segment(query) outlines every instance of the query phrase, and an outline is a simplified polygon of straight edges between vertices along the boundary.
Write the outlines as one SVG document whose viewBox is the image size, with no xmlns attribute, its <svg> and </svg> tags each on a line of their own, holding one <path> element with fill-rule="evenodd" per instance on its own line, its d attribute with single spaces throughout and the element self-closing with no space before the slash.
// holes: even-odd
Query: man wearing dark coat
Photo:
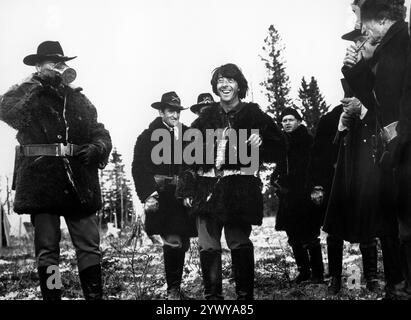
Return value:
<svg viewBox="0 0 411 320">
<path fill-rule="evenodd" d="M 324 274 L 321 246 L 319 237 L 322 220 L 320 215 L 314 204 L 310 200 L 310 195 L 307 186 L 307 171 L 313 139 L 306 128 L 302 123 L 302 118 L 296 109 L 290 108 L 285 108 L 280 117 L 288 142 L 287 155 L 283 162 L 279 163 L 271 178 L 271 182 L 277 189 L 280 201 L 279 209 L 276 220 L 276 230 L 281 231 L 286 231 L 289 243 L 292 248 L 294 256 L 298 269 L 298 274 L 294 281 L 297 284 L 310 279 L 315 283 L 319 283 L 323 282 Z"/>
<path fill-rule="evenodd" d="M 395 152 L 395 163 L 398 186 L 398 193 L 399 211 L 398 215 L 400 244 L 400 251 L 401 265 L 406 282 L 405 290 L 411 297 L 411 50 L 408 54 L 406 75 L 405 82 L 404 91 L 400 107 L 400 112 L 399 123 L 397 127 L 398 137 L 398 145 Z"/>
<path fill-rule="evenodd" d="M 370 202 L 374 198 L 374 221 L 363 222 L 370 226 L 369 230 L 380 238 L 382 247 L 386 285 L 386 299 L 402 299 L 408 296 L 404 290 L 405 283 L 400 268 L 400 260 L 397 217 L 399 208 L 395 193 L 396 187 L 394 182 L 393 159 L 393 151 L 397 142 L 395 129 L 398 123 L 400 108 L 399 108 L 403 90 L 407 58 L 410 44 L 408 33 L 408 27 L 405 21 L 405 8 L 403 0 L 366 0 L 361 7 L 361 19 L 363 27 L 369 37 L 368 42 L 376 48 L 372 57 L 362 57 L 355 48 L 349 48 L 344 62 L 343 73 L 351 89 L 367 110 L 365 118 L 369 118 L 371 131 L 375 132 L 373 138 L 373 156 L 369 160 L 376 164 L 374 174 L 368 177 L 374 177 L 374 191 L 368 187 L 364 187 L 365 193 L 360 195 L 365 198 L 369 195 Z M 367 180 L 363 184 L 367 186 Z"/>
<path fill-rule="evenodd" d="M 374 132 L 372 128 L 374 119 L 366 115 L 368 111 L 357 98 L 352 97 L 353 93 L 346 80 L 342 78 L 342 82 L 345 92 L 345 97 L 342 101 L 340 116 L 333 125 L 334 133 L 340 139 L 333 139 L 338 152 L 335 160 L 337 168 L 333 188 L 329 190 L 331 194 L 328 210 L 324 225 L 324 231 L 328 232 L 327 241 L 330 281 L 328 292 L 333 295 L 337 294 L 341 288 L 342 263 L 343 251 L 343 241 L 359 242 L 363 265 L 363 272 L 366 282 L 367 290 L 376 291 L 378 287 L 377 268 L 378 255 L 376 238 L 379 222 L 375 204 L 375 196 L 377 172 L 372 158 L 373 154 L 372 136 Z M 361 20 L 354 30 L 342 36 L 344 40 L 352 41 L 361 47 L 362 56 L 371 57 L 376 47 L 367 43 L 367 39 L 361 32 Z M 333 181 L 331 175 L 329 181 Z"/>
<path fill-rule="evenodd" d="M 36 256 L 42 296 L 46 300 L 57 300 L 61 298 L 60 286 L 48 286 L 48 278 L 57 271 L 50 267 L 59 267 L 60 216 L 64 216 L 73 243 L 76 249 L 80 279 L 85 299 L 102 299 L 102 291 L 99 240 L 99 233 L 96 213 L 101 207 L 101 195 L 97 171 L 106 165 L 112 146 L 109 133 L 97 119 L 96 109 L 81 91 L 82 89 L 69 86 L 67 81 L 73 80 L 75 74 L 73 69 L 68 69 L 64 62 L 74 58 L 65 56 L 59 42 L 45 41 L 38 46 L 37 53 L 24 58 L 24 64 L 36 67 L 37 72 L 5 93 L 0 102 L 0 118 L 16 130 L 19 144 L 16 148 L 16 157 L 13 186 L 15 192 L 14 211 L 20 214 L 30 214 L 34 225 Z"/>
<path fill-rule="evenodd" d="M 232 259 L 232 266 L 236 287 L 237 299 L 249 300 L 254 298 L 254 255 L 253 244 L 249 238 L 253 225 L 261 225 L 263 216 L 262 185 L 257 173 L 261 162 L 278 162 L 285 154 L 285 141 L 281 132 L 270 117 L 262 111 L 257 104 L 242 102 L 248 89 L 247 81 L 239 68 L 233 64 L 226 64 L 214 70 L 211 81 L 213 92 L 220 97 L 220 101 L 206 108 L 192 124 L 190 129 L 195 129 L 202 134 L 193 142 L 202 145 L 204 158 L 187 166 L 179 182 L 178 195 L 197 217 L 200 252 L 200 260 L 203 277 L 204 293 L 206 300 L 223 299 L 222 288 L 221 234 L 223 228 Z M 204 141 L 209 130 L 213 132 L 219 130 L 223 133 L 216 140 Z M 240 160 L 251 153 L 250 161 Z M 230 134 L 229 139 L 224 133 Z"/>
<path fill-rule="evenodd" d="M 196 236 L 195 224 L 190 218 L 186 209 L 175 195 L 177 181 L 182 162 L 182 139 L 187 127 L 179 122 L 180 112 L 185 109 L 181 105 L 180 99 L 174 91 L 163 94 L 161 101 L 152 104 L 153 108 L 159 110 L 159 115 L 137 139 L 135 146 L 132 167 L 132 173 L 137 194 L 140 200 L 144 204 L 145 218 L 145 230 L 148 235 L 160 235 L 163 241 L 163 248 L 164 264 L 167 286 L 167 299 L 172 300 L 186 299 L 187 298 L 180 288 L 185 260 L 185 253 L 190 247 L 190 237 Z M 160 153 L 161 142 L 164 147 Z M 162 142 L 158 141 L 163 136 Z M 180 156 L 180 161 L 176 160 Z"/>
</svg>

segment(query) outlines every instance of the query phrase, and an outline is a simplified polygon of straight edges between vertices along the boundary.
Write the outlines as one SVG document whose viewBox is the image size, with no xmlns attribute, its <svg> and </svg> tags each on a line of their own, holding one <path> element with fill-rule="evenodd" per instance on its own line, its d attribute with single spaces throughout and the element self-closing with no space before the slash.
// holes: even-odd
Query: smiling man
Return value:
<svg viewBox="0 0 411 320">
<path fill-rule="evenodd" d="M 184 263 L 185 253 L 189 247 L 189 237 L 196 235 L 195 224 L 191 223 L 184 206 L 175 198 L 175 191 L 177 178 L 181 165 L 177 164 L 174 160 L 166 163 L 156 163 L 152 157 L 152 150 L 158 142 L 153 140 L 153 133 L 160 131 L 169 132 L 172 138 L 168 140 L 169 145 L 165 153 L 171 153 L 167 156 L 174 155 L 177 140 L 182 139 L 183 134 L 187 127 L 180 123 L 180 112 L 185 109 L 181 105 L 180 99 L 174 91 L 163 94 L 161 101 L 153 103 L 152 108 L 159 110 L 159 115 L 138 138 L 135 146 L 132 167 L 132 172 L 137 194 L 143 204 L 146 217 L 145 222 L 145 230 L 149 236 L 154 235 L 160 235 L 163 241 L 164 264 L 167 284 L 167 300 L 178 300 L 187 298 L 180 289 Z"/>
<path fill-rule="evenodd" d="M 182 174 L 179 181 L 178 194 L 197 218 L 200 252 L 200 259 L 203 277 L 205 299 L 223 299 L 222 287 L 221 234 L 224 227 L 226 240 L 232 256 L 232 265 L 236 286 L 237 298 L 241 300 L 253 299 L 254 275 L 254 257 L 253 244 L 249 238 L 253 225 L 261 225 L 263 214 L 263 204 L 261 190 L 261 183 L 257 172 L 252 173 L 246 170 L 242 170 L 244 165 L 239 162 L 235 163 L 228 161 L 230 152 L 238 152 L 242 150 L 241 144 L 246 145 L 249 152 L 251 148 L 259 149 L 259 162 L 276 162 L 285 155 L 285 141 L 282 133 L 269 116 L 262 111 L 257 104 L 242 102 L 248 89 L 247 81 L 239 68 L 233 64 L 226 64 L 214 70 L 211 81 L 213 92 L 220 97 L 220 102 L 212 104 L 204 110 L 194 122 L 191 127 L 199 130 L 205 138 L 207 130 L 229 129 L 237 134 L 236 137 L 242 137 L 238 134 L 240 130 L 247 130 L 247 135 L 243 141 L 238 140 L 233 144 L 224 144 L 219 141 L 213 163 L 205 162 L 192 165 Z M 204 148 L 209 147 L 204 143 Z"/>
</svg>

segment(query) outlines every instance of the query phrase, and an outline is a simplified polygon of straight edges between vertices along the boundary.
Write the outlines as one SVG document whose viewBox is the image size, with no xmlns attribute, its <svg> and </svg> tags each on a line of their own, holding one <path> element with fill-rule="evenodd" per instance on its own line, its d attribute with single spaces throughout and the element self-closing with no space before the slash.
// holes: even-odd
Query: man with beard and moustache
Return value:
<svg viewBox="0 0 411 320">
<path fill-rule="evenodd" d="M 409 52 L 410 43 L 407 24 L 404 20 L 405 16 L 404 0 L 366 0 L 361 7 L 361 18 L 363 29 L 369 37 L 371 45 L 377 46 L 372 57 L 362 57 L 354 46 L 348 49 L 344 61 L 343 74 L 354 94 L 368 110 L 366 117 L 372 118 L 372 129 L 375 133 L 373 138 L 374 142 L 374 159 L 376 166 L 376 184 L 374 196 L 370 195 L 370 202 L 372 198 L 375 206 L 375 225 L 379 225 L 377 232 L 381 242 L 386 283 L 386 299 L 406 299 L 410 296 L 404 291 L 405 283 L 400 267 L 400 260 L 397 217 L 399 209 L 395 193 L 396 187 L 394 180 L 393 159 L 393 151 L 397 143 L 396 133 L 395 129 L 399 119 L 400 103 L 403 91 L 407 59 Z M 364 197 L 369 194 L 369 190 L 365 190 L 365 194 L 360 196 Z"/>
<path fill-rule="evenodd" d="M 174 91 L 163 94 L 160 102 L 152 103 L 152 107 L 159 111 L 159 115 L 137 139 L 135 146 L 132 167 L 132 173 L 138 197 L 144 205 L 145 219 L 145 230 L 148 235 L 160 235 L 163 241 L 163 252 L 165 273 L 167 285 L 167 300 L 182 300 L 189 299 L 180 288 L 182 279 L 185 258 L 185 254 L 190 245 L 190 237 L 196 236 L 195 224 L 189 217 L 186 209 L 181 202 L 176 198 L 175 193 L 178 177 L 182 165 L 177 163 L 175 156 L 177 145 L 182 139 L 187 127 L 179 122 L 181 111 L 186 109 L 181 106 L 180 98 Z M 169 133 L 169 138 L 163 141 L 166 145 L 162 155 L 157 154 L 154 149 L 159 142 L 153 137 Z M 165 159 L 170 158 L 164 161 L 158 160 L 161 156 Z"/>
<path fill-rule="evenodd" d="M 212 142 L 211 147 L 217 150 L 212 159 L 189 165 L 180 177 L 178 193 L 186 205 L 197 218 L 200 253 L 200 260 L 203 278 L 205 300 L 223 299 L 222 288 L 221 234 L 223 228 L 232 259 L 232 267 L 236 288 L 237 300 L 250 300 L 254 298 L 254 250 L 252 241 L 249 239 L 253 225 L 261 225 L 263 216 L 263 204 L 261 184 L 258 174 L 260 162 L 278 162 L 285 154 L 285 141 L 282 133 L 269 116 L 262 111 L 257 104 L 243 102 L 248 89 L 248 83 L 240 69 L 235 64 L 226 64 L 214 70 L 211 81 L 213 92 L 220 97 L 220 101 L 206 108 L 194 122 L 191 127 L 200 131 L 204 140 L 209 130 L 226 132 L 245 140 L 236 139 L 234 144 L 228 143 L 223 147 L 224 138 Z M 238 160 L 242 158 L 241 151 L 244 149 L 253 154 L 253 149 L 258 152 L 256 158 L 251 157 L 250 167 L 238 161 L 228 161 L 230 153 L 236 152 Z M 210 148 L 209 144 L 204 143 L 204 158 Z"/>
<path fill-rule="evenodd" d="M 283 163 L 279 163 L 271 178 L 271 182 L 277 190 L 280 201 L 279 209 L 276 220 L 276 230 L 281 231 L 286 231 L 288 237 L 288 241 L 292 249 L 299 273 L 293 282 L 299 284 L 310 279 L 314 283 L 322 283 L 324 278 L 324 270 L 321 246 L 319 237 L 322 220 L 315 207 L 309 198 L 309 191 L 306 184 L 307 170 L 313 139 L 306 127 L 302 123 L 303 120 L 298 111 L 292 108 L 285 108 L 280 117 L 288 142 L 287 153 Z"/>
</svg>

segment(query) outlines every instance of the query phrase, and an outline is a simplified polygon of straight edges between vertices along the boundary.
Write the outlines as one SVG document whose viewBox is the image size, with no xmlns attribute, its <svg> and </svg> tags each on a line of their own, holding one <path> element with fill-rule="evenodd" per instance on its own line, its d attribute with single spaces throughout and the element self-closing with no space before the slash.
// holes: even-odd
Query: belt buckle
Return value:
<svg viewBox="0 0 411 320">
<path fill-rule="evenodd" d="M 219 169 L 215 168 L 214 167 L 214 172 L 216 177 L 221 178 L 224 176 L 224 170 Z"/>
<path fill-rule="evenodd" d="M 71 144 L 69 143 L 66 145 L 62 144 L 64 143 L 59 143 L 58 145 L 57 152 L 57 156 L 67 157 L 68 156 L 72 156 L 72 149 L 73 149 Z"/>
</svg>

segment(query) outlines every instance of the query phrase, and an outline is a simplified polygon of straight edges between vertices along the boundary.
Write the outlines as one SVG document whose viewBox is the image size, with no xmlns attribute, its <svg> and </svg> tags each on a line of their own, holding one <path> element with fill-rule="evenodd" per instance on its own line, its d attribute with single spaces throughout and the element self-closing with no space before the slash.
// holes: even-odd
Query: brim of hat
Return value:
<svg viewBox="0 0 411 320">
<path fill-rule="evenodd" d="M 206 104 L 197 104 L 190 107 L 190 110 L 194 113 L 195 113 L 199 112 L 202 108 L 207 107 L 212 105 L 212 103 L 208 103 Z"/>
<path fill-rule="evenodd" d="M 71 57 L 55 55 L 44 55 L 32 54 L 27 56 L 23 59 L 23 63 L 30 66 L 34 66 L 38 63 L 49 60 L 52 61 L 60 62 L 64 62 L 72 60 L 76 58 L 77 58 L 77 56 Z"/>
<path fill-rule="evenodd" d="M 362 34 L 361 30 L 357 29 L 356 29 L 352 31 L 343 35 L 341 38 L 344 40 L 351 41 L 353 41 L 359 37 L 363 35 Z"/>
<path fill-rule="evenodd" d="M 171 105 L 166 103 L 160 102 L 156 102 L 152 104 L 151 103 L 151 107 L 155 109 L 160 110 L 164 108 L 170 108 L 180 110 L 180 111 L 183 110 L 189 109 L 179 106 Z"/>
</svg>

